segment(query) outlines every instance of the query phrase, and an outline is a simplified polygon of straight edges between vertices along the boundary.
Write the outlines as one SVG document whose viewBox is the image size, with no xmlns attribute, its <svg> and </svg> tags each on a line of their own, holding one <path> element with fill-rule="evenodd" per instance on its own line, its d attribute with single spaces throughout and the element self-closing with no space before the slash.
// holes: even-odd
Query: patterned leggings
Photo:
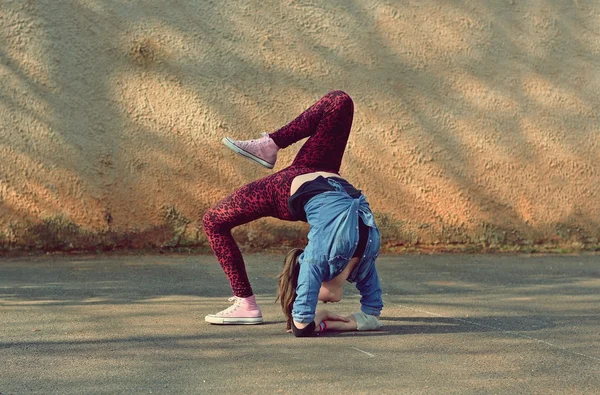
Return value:
<svg viewBox="0 0 600 395">
<path fill-rule="evenodd" d="M 206 212 L 203 218 L 204 228 L 211 246 L 230 283 L 234 295 L 238 297 L 249 297 L 253 294 L 241 252 L 232 236 L 231 231 L 234 227 L 268 216 L 290 221 L 294 221 L 287 204 L 292 180 L 299 175 L 319 171 L 338 173 L 349 135 L 353 118 L 353 102 L 347 94 L 341 91 L 332 91 L 315 103 L 290 123 L 270 135 L 279 148 L 284 148 L 304 138 L 309 137 L 290 166 L 278 172 L 244 186 L 216 204 L 213 208 Z"/>
</svg>

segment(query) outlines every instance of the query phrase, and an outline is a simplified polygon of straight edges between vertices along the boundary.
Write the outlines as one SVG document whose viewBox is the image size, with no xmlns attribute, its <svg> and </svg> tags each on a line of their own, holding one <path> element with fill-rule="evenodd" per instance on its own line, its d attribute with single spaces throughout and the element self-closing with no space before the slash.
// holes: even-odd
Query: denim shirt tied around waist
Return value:
<svg viewBox="0 0 600 395">
<path fill-rule="evenodd" d="M 375 223 L 370 207 L 364 195 L 353 199 L 339 183 L 332 179 L 328 179 L 329 183 L 335 187 L 334 191 L 323 192 L 309 200 L 304 207 L 310 227 L 307 246 L 299 258 L 300 267 L 296 297 L 291 314 L 296 322 L 309 323 L 313 321 L 318 301 L 318 295 L 322 282 L 331 280 L 342 272 L 351 260 L 359 241 L 359 216 L 369 228 L 368 240 L 361 260 L 348 278 L 349 282 L 355 283 L 361 294 L 361 310 L 367 314 L 379 315 L 383 304 L 381 300 L 381 290 L 375 264 L 380 245 L 380 235 Z"/>
</svg>

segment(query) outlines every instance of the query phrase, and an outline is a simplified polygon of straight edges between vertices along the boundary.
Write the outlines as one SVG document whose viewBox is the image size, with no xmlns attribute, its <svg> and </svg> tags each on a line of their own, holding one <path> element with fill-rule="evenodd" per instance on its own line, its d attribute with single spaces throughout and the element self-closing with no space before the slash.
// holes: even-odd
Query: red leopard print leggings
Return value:
<svg viewBox="0 0 600 395">
<path fill-rule="evenodd" d="M 231 230 L 235 227 L 263 217 L 269 216 L 290 221 L 294 220 L 289 212 L 287 203 L 292 181 L 298 175 L 318 171 L 338 173 L 349 135 L 353 118 L 353 102 L 347 94 L 341 91 L 332 91 L 319 100 L 290 123 L 270 135 L 279 148 L 284 148 L 304 138 L 309 137 L 290 166 L 278 172 L 244 186 L 218 203 L 203 216 L 203 225 L 212 249 L 229 280 L 234 295 L 238 297 L 248 297 L 253 294 L 241 252 L 231 234 Z"/>
</svg>

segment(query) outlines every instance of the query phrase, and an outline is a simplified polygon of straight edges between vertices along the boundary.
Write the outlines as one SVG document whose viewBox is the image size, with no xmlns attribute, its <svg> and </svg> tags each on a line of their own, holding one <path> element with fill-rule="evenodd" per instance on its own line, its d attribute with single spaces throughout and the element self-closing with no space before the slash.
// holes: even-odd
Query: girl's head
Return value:
<svg viewBox="0 0 600 395">
<path fill-rule="evenodd" d="M 285 258 L 282 272 L 278 276 L 278 293 L 277 300 L 279 300 L 281 304 L 282 310 L 287 319 L 286 329 L 291 329 L 292 319 L 292 310 L 294 302 L 296 298 L 296 291 L 298 280 L 300 266 L 298 260 L 299 256 L 303 253 L 303 249 L 295 248 L 288 252 Z"/>
</svg>

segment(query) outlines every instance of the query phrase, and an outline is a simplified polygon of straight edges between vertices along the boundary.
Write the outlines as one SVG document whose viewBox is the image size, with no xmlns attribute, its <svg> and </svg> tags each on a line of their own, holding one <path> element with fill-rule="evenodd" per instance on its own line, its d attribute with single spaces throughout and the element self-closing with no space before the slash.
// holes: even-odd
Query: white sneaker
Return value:
<svg viewBox="0 0 600 395">
<path fill-rule="evenodd" d="M 274 166 L 277 159 L 277 155 L 279 148 L 269 136 L 267 133 L 263 133 L 263 137 L 252 140 L 234 140 L 228 137 L 223 138 L 222 142 L 229 148 L 235 152 L 267 168 L 272 169 Z"/>
<path fill-rule="evenodd" d="M 212 324 L 225 325 L 254 324 L 259 324 L 263 323 L 262 315 L 260 309 L 256 303 L 254 294 L 250 297 L 246 298 L 241 298 L 234 296 L 228 299 L 231 303 L 233 300 L 234 304 L 228 308 L 215 314 L 210 314 L 205 316 L 205 321 Z"/>
</svg>

